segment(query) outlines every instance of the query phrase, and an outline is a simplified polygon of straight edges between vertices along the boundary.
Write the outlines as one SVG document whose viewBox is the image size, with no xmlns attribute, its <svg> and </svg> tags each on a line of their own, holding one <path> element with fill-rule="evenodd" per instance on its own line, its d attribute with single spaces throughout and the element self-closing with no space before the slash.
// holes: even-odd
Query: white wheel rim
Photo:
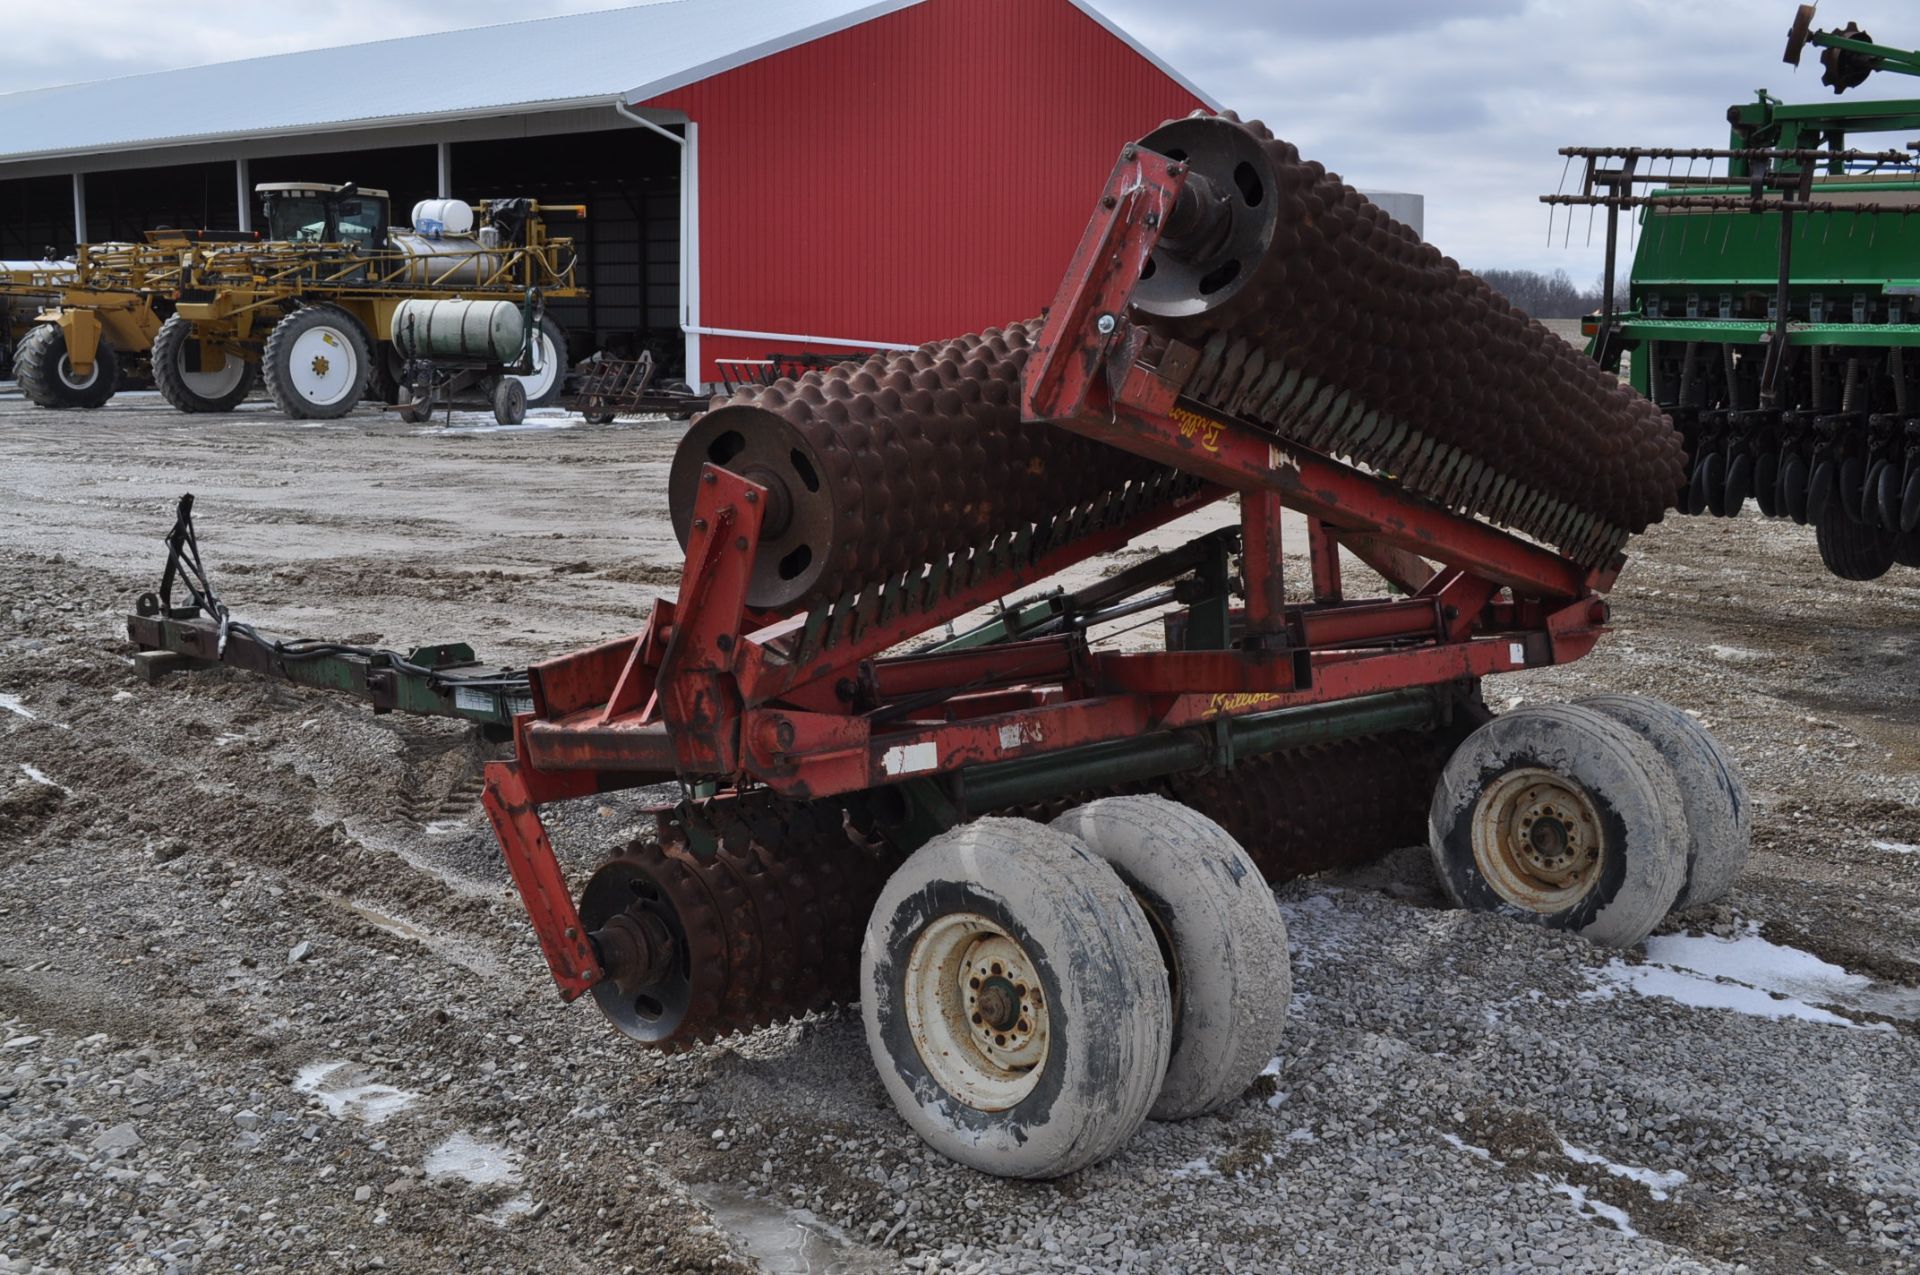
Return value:
<svg viewBox="0 0 1920 1275">
<path fill-rule="evenodd" d="M 556 353 L 550 336 L 543 330 L 536 330 L 532 344 L 532 360 L 534 371 L 527 375 L 513 377 L 524 386 L 529 403 L 536 402 L 550 390 L 559 374 Z"/>
<path fill-rule="evenodd" d="M 70 356 L 64 353 L 60 357 L 56 370 L 58 378 L 66 388 L 76 391 L 83 391 L 91 387 L 98 379 L 101 373 L 101 366 L 97 355 L 91 373 L 82 379 L 74 371 Z"/>
<path fill-rule="evenodd" d="M 1598 878 L 1604 857 L 1604 832 L 1590 796 L 1578 784 L 1541 767 L 1521 767 L 1497 777 L 1482 793 L 1472 814 L 1471 841 L 1476 868 L 1501 899 L 1538 914 L 1560 913 L 1587 895 Z"/>
<path fill-rule="evenodd" d="M 294 390 L 302 399 L 316 406 L 332 406 L 356 391 L 359 383 L 358 353 L 351 339 L 336 326 L 318 325 L 299 334 L 292 344 L 288 360 L 288 378 Z"/>
<path fill-rule="evenodd" d="M 215 370 L 207 370 L 204 365 L 206 361 L 204 350 L 202 354 L 203 369 L 198 371 L 189 370 L 190 352 L 196 343 L 190 339 L 181 343 L 176 360 L 176 370 L 183 385 L 195 395 L 205 398 L 216 399 L 224 396 L 238 387 L 246 373 L 245 361 L 230 352 L 216 352 L 221 361 Z"/>
<path fill-rule="evenodd" d="M 996 922 L 977 913 L 956 913 L 936 918 L 918 935 L 908 959 L 904 982 L 905 1017 L 912 1040 L 930 1076 L 951 1096 L 975 1110 L 1001 1112 L 1021 1102 L 1039 1084 L 1050 1048 L 1049 1013 L 1035 966 L 1018 942 Z"/>
</svg>

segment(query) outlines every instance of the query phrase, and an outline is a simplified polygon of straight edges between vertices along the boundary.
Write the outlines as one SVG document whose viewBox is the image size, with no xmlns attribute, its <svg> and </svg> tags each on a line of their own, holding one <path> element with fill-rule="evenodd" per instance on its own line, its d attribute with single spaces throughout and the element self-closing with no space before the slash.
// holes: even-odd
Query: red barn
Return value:
<svg viewBox="0 0 1920 1275">
<path fill-rule="evenodd" d="M 522 195 L 589 208 L 575 234 L 589 299 L 555 306 L 577 358 L 598 348 L 650 347 L 698 381 L 716 380 L 715 359 L 757 359 L 769 352 L 908 345 L 1034 314 L 1049 300 L 1119 146 L 1164 120 L 1213 103 L 1084 0 L 664 0 L 659 3 L 0 95 L 0 221 L 0 259 L 134 235 L 154 225 L 250 226 L 253 184 L 268 181 L 350 181 L 391 191 L 398 222 L 419 198 Z"/>
<path fill-rule="evenodd" d="M 1085 4 L 1074 0 L 921 0 L 645 101 L 682 112 L 697 125 L 700 148 L 697 296 L 700 359 L 759 357 L 770 340 L 792 345 L 917 343 L 1035 314 L 1051 297 L 1120 146 L 1162 121 L 1212 104 Z"/>
</svg>

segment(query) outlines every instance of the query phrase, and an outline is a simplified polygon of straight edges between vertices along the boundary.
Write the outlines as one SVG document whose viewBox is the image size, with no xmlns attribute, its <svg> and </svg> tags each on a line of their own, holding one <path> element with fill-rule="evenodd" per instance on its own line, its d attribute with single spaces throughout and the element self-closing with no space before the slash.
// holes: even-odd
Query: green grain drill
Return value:
<svg viewBox="0 0 1920 1275">
<path fill-rule="evenodd" d="M 1546 196 L 1546 203 L 1605 209 L 1608 226 L 1607 280 L 1614 278 L 1614 233 L 1621 211 L 1637 211 L 1640 220 L 1627 297 L 1585 322 L 1590 354 L 1668 411 L 1686 441 L 1689 481 L 1676 498 L 1681 512 L 1733 516 L 1752 498 L 1762 513 L 1814 525 L 1824 565 L 1844 579 L 1872 580 L 1896 565 L 1920 568 L 1920 177 L 1912 150 L 1852 150 L 1864 133 L 1920 136 L 1920 99 L 1786 105 L 1762 90 L 1755 101 L 1728 109 L 1731 137 L 1727 149 L 1568 148 L 1562 153 L 1586 163 L 1581 193 Z M 1822 49 L 1823 83 L 1842 94 L 1878 71 L 1920 75 L 1920 53 L 1877 45 L 1859 29 L 1813 30 L 1813 5 L 1803 5 L 1790 32 L 1785 61 L 1796 65 L 1807 45 Z"/>
</svg>

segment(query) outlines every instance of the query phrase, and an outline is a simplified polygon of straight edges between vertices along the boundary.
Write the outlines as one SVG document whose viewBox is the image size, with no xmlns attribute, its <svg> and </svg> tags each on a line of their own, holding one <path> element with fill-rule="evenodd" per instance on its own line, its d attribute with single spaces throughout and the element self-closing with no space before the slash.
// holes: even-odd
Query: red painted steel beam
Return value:
<svg viewBox="0 0 1920 1275">
<path fill-rule="evenodd" d="M 1277 493 L 1271 491 L 1243 492 L 1241 496 L 1243 573 L 1246 592 L 1246 626 L 1248 634 L 1255 637 L 1277 636 L 1285 633 L 1286 611 L 1282 506 Z"/>
<path fill-rule="evenodd" d="M 583 931 L 582 923 L 537 810 L 536 799 L 519 762 L 487 763 L 482 799 L 513 880 L 525 906 L 561 997 L 570 1002 L 606 976 L 592 943 Z"/>
</svg>

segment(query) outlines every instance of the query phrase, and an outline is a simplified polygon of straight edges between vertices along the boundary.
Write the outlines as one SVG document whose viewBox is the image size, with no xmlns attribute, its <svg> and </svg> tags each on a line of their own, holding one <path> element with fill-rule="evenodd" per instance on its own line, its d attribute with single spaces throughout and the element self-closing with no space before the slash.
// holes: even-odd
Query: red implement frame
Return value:
<svg viewBox="0 0 1920 1275">
<path fill-rule="evenodd" d="M 711 464 L 702 474 L 678 602 L 659 602 L 645 632 L 533 668 L 534 713 L 516 721 L 517 760 L 488 767 L 486 805 L 563 997 L 573 998 L 602 976 L 536 812 L 540 803 L 669 779 L 762 785 L 793 797 L 819 798 L 1241 715 L 1570 661 L 1590 651 L 1608 617 L 1602 594 L 1622 562 L 1589 572 L 1557 554 L 1180 396 L 1194 352 L 1175 343 L 1152 367 L 1141 361 L 1147 334 L 1126 320 L 1129 296 L 1184 182 L 1184 165 L 1137 147 L 1125 148 L 1053 306 L 1025 376 L 1025 415 L 1170 465 L 1187 479 L 1089 511 L 1066 511 L 1046 536 L 1008 537 L 801 616 L 767 616 L 748 611 L 744 594 L 759 535 L 765 489 Z M 1093 650 L 1080 631 L 922 656 L 884 657 L 889 650 L 1231 491 L 1240 493 L 1246 606 L 1231 617 L 1236 640 L 1225 649 L 1124 653 Z M 1282 507 L 1307 514 L 1313 602 L 1288 605 L 1282 572 Z M 1401 598 L 1352 603 L 1341 593 L 1341 546 L 1404 592 Z"/>
</svg>

